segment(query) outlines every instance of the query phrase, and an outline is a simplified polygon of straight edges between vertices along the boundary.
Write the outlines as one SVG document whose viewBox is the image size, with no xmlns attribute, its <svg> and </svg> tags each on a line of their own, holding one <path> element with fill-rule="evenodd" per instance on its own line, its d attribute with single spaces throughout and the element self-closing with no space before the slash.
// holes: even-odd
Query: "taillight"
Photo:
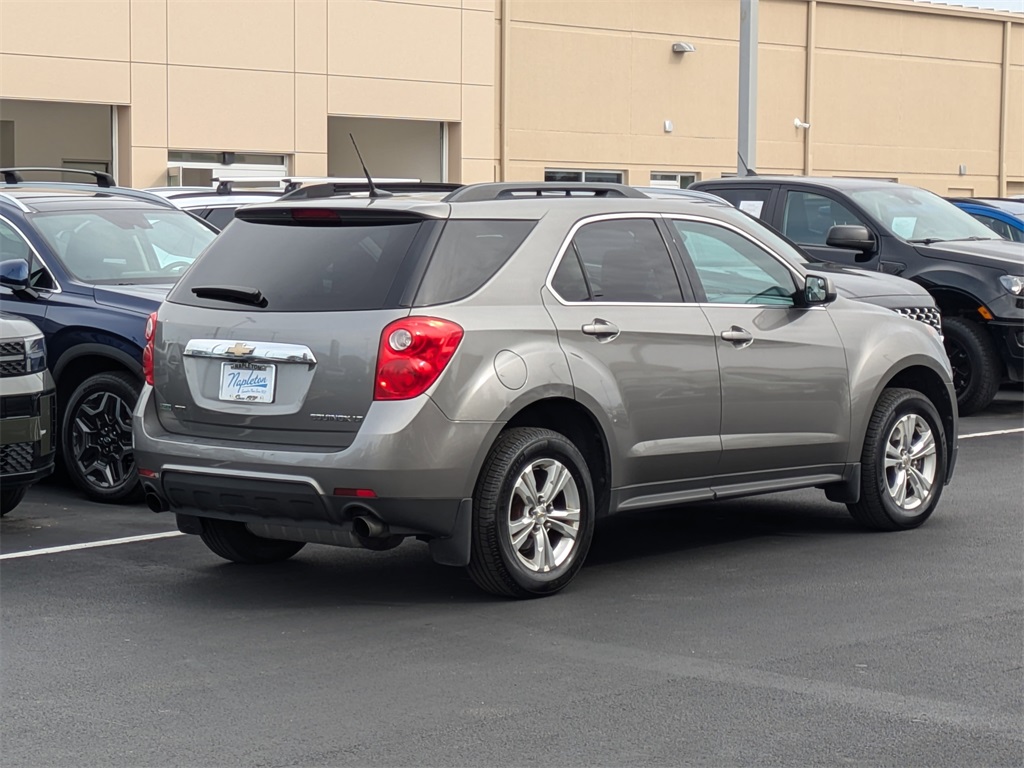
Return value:
<svg viewBox="0 0 1024 768">
<path fill-rule="evenodd" d="M 154 385 L 154 355 L 155 339 L 157 324 L 157 312 L 153 312 L 148 317 L 145 329 L 145 337 L 146 343 L 143 353 L 143 369 L 146 383 L 150 385 Z"/>
<path fill-rule="evenodd" d="M 378 356 L 374 400 L 397 400 L 413 398 L 423 393 L 435 382 L 454 354 L 463 336 L 463 329 L 455 323 L 442 319 L 427 317 L 408 317 L 389 324 L 382 333 Z"/>
</svg>

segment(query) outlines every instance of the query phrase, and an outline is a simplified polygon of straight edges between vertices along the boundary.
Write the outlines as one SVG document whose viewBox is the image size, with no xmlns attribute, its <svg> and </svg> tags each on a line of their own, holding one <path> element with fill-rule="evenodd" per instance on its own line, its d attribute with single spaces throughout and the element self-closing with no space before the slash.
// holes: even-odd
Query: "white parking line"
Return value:
<svg viewBox="0 0 1024 768">
<path fill-rule="evenodd" d="M 1004 435 L 1024 432 L 1024 428 L 1013 428 L 1015 429 L 1000 430 L 960 435 L 958 439 L 967 439 L 981 437 Z"/>
<path fill-rule="evenodd" d="M 59 546 L 2 554 L 0 560 L 20 558 L 93 548 L 146 541 L 185 535 L 178 531 L 143 535 L 114 539 Z"/>
</svg>

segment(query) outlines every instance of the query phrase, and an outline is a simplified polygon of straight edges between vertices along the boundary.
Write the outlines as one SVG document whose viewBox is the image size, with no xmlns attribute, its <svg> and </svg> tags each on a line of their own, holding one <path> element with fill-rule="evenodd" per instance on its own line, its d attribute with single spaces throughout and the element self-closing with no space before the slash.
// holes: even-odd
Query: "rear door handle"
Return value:
<svg viewBox="0 0 1024 768">
<path fill-rule="evenodd" d="M 599 318 L 595 318 L 592 322 L 582 326 L 581 331 L 586 335 L 594 336 L 600 341 L 609 341 L 615 338 L 620 332 L 619 328 L 614 324 Z"/>
<path fill-rule="evenodd" d="M 747 330 L 737 326 L 733 326 L 729 329 L 721 332 L 721 338 L 742 347 L 746 346 L 753 342 L 753 335 Z"/>
</svg>

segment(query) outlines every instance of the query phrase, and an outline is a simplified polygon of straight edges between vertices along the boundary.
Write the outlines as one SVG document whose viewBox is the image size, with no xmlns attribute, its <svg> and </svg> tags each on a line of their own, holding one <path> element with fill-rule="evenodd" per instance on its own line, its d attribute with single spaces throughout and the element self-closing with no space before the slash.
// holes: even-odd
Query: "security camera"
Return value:
<svg viewBox="0 0 1024 768">
<path fill-rule="evenodd" d="M 799 118 L 794 118 L 794 127 L 797 128 L 807 129 L 810 127 L 810 123 L 801 121 Z"/>
<path fill-rule="evenodd" d="M 675 53 L 684 53 L 693 52 L 697 49 L 692 44 L 684 42 L 676 42 L 672 44 L 672 51 Z"/>
</svg>

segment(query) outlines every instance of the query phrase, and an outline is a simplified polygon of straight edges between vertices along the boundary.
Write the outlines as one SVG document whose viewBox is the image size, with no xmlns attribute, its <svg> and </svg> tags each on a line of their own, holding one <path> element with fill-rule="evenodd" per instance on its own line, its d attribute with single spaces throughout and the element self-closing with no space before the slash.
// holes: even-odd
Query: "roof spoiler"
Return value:
<svg viewBox="0 0 1024 768">
<path fill-rule="evenodd" d="M 340 196 L 350 196 L 355 193 L 370 193 L 370 186 L 366 181 L 359 182 L 330 182 L 298 187 L 284 194 L 280 200 L 318 199 Z M 443 182 L 391 182 L 374 182 L 387 192 L 409 194 L 427 192 L 440 192 L 453 193 L 462 188 L 463 184 Z"/>
</svg>

